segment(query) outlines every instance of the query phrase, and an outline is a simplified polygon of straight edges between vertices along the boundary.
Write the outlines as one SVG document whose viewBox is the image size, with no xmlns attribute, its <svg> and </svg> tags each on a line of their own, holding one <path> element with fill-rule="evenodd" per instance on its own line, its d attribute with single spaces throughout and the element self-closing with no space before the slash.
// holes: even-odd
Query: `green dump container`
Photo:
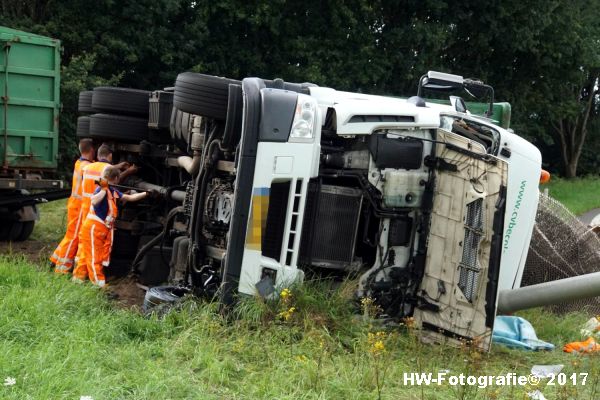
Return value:
<svg viewBox="0 0 600 400">
<path fill-rule="evenodd" d="M 51 170 L 57 168 L 58 142 L 58 123 L 60 107 L 60 41 L 55 39 L 24 32 L 0 26 L 0 175 L 8 173 L 12 170 L 34 170 L 38 171 Z"/>
</svg>

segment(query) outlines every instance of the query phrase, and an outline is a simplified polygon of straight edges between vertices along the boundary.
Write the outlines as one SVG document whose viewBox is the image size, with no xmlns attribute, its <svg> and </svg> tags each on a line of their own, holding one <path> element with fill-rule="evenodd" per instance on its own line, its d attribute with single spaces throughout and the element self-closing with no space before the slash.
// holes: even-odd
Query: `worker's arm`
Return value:
<svg viewBox="0 0 600 400">
<path fill-rule="evenodd" d="M 138 172 L 138 167 L 134 165 L 131 165 L 124 171 L 120 173 L 119 178 L 119 182 L 123 182 L 125 178 Z"/>
<path fill-rule="evenodd" d="M 102 201 L 106 195 L 106 190 L 102 189 L 104 190 L 101 190 L 97 193 L 91 196 L 91 203 L 94 207 L 95 206 L 101 202 L 99 201 Z"/>
<path fill-rule="evenodd" d="M 130 167 L 130 164 L 128 162 L 124 161 L 114 165 L 117 169 L 122 170 L 126 169 Z"/>
<path fill-rule="evenodd" d="M 123 202 L 135 202 L 144 199 L 148 194 L 148 192 L 140 192 L 142 193 L 130 194 L 123 194 L 121 198 Z"/>
</svg>

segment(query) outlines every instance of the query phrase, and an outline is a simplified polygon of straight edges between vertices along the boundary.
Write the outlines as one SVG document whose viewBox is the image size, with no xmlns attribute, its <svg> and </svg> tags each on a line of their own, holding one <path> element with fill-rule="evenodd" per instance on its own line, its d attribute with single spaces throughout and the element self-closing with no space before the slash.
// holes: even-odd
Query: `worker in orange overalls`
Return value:
<svg viewBox="0 0 600 400">
<path fill-rule="evenodd" d="M 78 248 L 78 236 L 81 225 L 87 214 L 83 214 L 81 207 L 82 200 L 83 176 L 83 169 L 88 165 L 94 161 L 95 154 L 92 139 L 81 139 L 79 143 L 79 151 L 81 156 L 75 163 L 72 180 L 72 190 L 67 205 L 67 229 L 63 238 L 49 259 L 54 266 L 55 273 L 67 273 L 72 270 L 74 258 Z"/>
<path fill-rule="evenodd" d="M 80 233 L 80 248 L 82 249 L 78 266 L 78 270 L 73 277 L 74 281 L 84 280 L 87 276 L 93 284 L 99 287 L 105 287 L 104 265 L 103 265 L 106 242 L 110 240 L 118 212 L 117 205 L 117 199 L 133 202 L 138 201 L 146 197 L 148 193 L 144 192 L 133 194 L 124 194 L 117 190 L 110 187 L 118 182 L 120 173 L 118 168 L 109 166 L 104 169 L 98 186 L 91 198 L 91 207 Z M 86 271 L 79 270 L 80 265 L 85 265 Z"/>
<path fill-rule="evenodd" d="M 108 145 L 104 144 L 98 148 L 97 153 L 98 161 L 86 166 L 83 171 L 83 179 L 82 202 L 81 204 L 83 221 L 89 212 L 91 204 L 91 199 L 97 186 L 97 182 L 101 178 L 103 173 L 107 167 L 111 166 L 113 151 Z M 81 263 L 81 257 L 82 251 L 80 245 L 75 258 L 76 265 L 73 273 L 74 277 L 83 280 L 87 275 L 87 266 Z M 137 168 L 125 162 L 122 162 L 114 166 L 119 170 L 126 169 L 120 173 L 119 180 L 136 172 Z M 106 255 L 102 257 L 104 266 L 108 266 L 109 260 L 110 250 L 112 243 L 112 232 L 111 235 L 111 241 L 107 243 Z M 79 239 L 81 242 L 81 232 Z"/>
</svg>

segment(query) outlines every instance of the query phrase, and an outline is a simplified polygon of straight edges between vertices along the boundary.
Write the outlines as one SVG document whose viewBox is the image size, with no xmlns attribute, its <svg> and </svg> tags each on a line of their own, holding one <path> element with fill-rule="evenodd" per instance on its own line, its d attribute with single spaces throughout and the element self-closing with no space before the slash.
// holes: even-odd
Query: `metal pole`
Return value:
<svg viewBox="0 0 600 400">
<path fill-rule="evenodd" d="M 503 314 L 525 309 L 543 306 L 558 304 L 572 301 L 600 296 L 600 272 L 582 275 L 520 288 L 512 290 L 504 290 L 499 292 L 497 304 L 497 314 Z"/>
</svg>

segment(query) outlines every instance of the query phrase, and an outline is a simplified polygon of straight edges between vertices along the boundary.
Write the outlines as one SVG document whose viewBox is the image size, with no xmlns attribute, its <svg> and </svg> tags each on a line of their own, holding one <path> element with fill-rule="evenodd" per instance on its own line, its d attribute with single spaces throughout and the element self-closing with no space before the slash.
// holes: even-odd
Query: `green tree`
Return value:
<svg viewBox="0 0 600 400">
<path fill-rule="evenodd" d="M 598 112 L 598 78 L 600 47 L 600 2 L 577 0 L 507 0 L 500 2 L 463 1 L 458 5 L 447 0 L 346 0 L 292 2 L 288 0 L 261 1 L 223 0 L 218 2 L 177 0 L 115 1 L 111 0 L 0 0 L 0 24 L 62 39 L 64 49 L 62 143 L 74 143 L 75 102 L 78 91 L 102 82 L 99 77 L 122 86 L 151 89 L 172 85 L 177 73 L 188 70 L 237 78 L 256 76 L 300 82 L 307 81 L 346 90 L 396 95 L 415 95 L 419 77 L 428 70 L 438 70 L 481 78 L 495 87 L 497 98 L 513 103 L 513 127 L 543 149 L 549 166 L 561 165 L 567 176 L 575 176 L 581 159 L 587 171 L 595 165 L 593 146 L 598 140 L 588 140 L 590 136 L 599 135 Z M 87 80 L 79 81 L 80 68 L 85 68 Z"/>
<path fill-rule="evenodd" d="M 460 7 L 450 9 L 447 17 L 451 24 L 452 33 L 443 56 L 447 66 L 454 70 L 485 79 L 495 87 L 499 98 L 509 100 L 513 106 L 513 124 L 517 130 L 543 148 L 556 147 L 546 154 L 560 154 L 560 160 L 550 160 L 550 165 L 561 164 L 566 177 L 576 177 L 578 164 L 590 130 L 590 124 L 598 113 L 598 74 L 600 67 L 600 3 L 580 0 L 569 1 L 561 0 L 546 1 L 538 0 L 520 1 L 509 0 L 501 2 L 464 1 Z"/>
</svg>

